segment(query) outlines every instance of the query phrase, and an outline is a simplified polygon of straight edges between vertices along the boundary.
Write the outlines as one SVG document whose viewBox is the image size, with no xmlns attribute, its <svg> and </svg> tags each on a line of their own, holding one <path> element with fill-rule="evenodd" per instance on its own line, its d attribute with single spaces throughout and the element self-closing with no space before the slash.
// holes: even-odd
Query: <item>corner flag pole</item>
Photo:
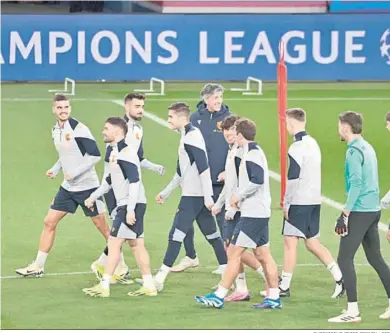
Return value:
<svg viewBox="0 0 390 333">
<path fill-rule="evenodd" d="M 286 189 L 287 173 L 287 137 L 286 122 L 287 98 L 287 68 L 284 62 L 284 57 L 285 43 L 281 39 L 279 45 L 280 60 L 277 67 L 278 100 L 278 113 L 279 135 L 280 161 L 281 184 L 280 201 L 280 206 L 283 207 L 283 202 Z"/>
</svg>

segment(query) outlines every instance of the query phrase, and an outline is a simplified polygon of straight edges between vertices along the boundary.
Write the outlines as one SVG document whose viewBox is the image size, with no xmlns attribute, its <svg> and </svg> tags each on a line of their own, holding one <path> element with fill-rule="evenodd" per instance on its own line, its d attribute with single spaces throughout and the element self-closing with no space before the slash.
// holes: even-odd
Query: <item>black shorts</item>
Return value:
<svg viewBox="0 0 390 333">
<path fill-rule="evenodd" d="M 224 219 L 223 238 L 224 242 L 228 245 L 231 242 L 234 230 L 240 219 L 240 212 L 236 212 L 235 216 L 234 216 L 233 220 L 228 220 Z"/>
<path fill-rule="evenodd" d="M 288 213 L 289 217 L 288 221 L 284 220 L 282 234 L 285 236 L 294 236 L 303 238 L 307 239 L 317 237 L 319 236 L 320 226 L 320 215 L 321 205 L 291 205 Z"/>
<path fill-rule="evenodd" d="M 74 214 L 79 206 L 81 206 L 85 215 L 85 216 L 92 217 L 96 216 L 105 212 L 104 203 L 102 198 L 98 198 L 91 209 L 87 208 L 84 204 L 84 201 L 89 198 L 92 193 L 97 189 L 93 188 L 88 190 L 72 192 L 60 187 L 50 207 L 50 208 L 54 210 L 61 211 L 69 213 Z"/>
<path fill-rule="evenodd" d="M 199 227 L 206 239 L 211 240 L 220 237 L 220 234 L 217 230 L 216 220 L 205 206 L 203 197 L 187 197 L 181 197 L 178 209 L 175 216 L 172 227 L 169 233 L 169 240 L 181 242 L 183 241 L 188 231 L 193 224 L 194 220 L 196 220 Z"/>
<path fill-rule="evenodd" d="M 135 216 L 136 220 L 135 224 L 131 225 L 127 224 L 126 220 L 127 210 L 127 206 L 119 206 L 117 209 L 117 213 L 113 222 L 111 230 L 110 235 L 116 238 L 134 240 L 138 238 L 144 238 L 144 217 L 146 210 L 146 204 L 138 203 L 135 207 Z"/>
<path fill-rule="evenodd" d="M 269 241 L 269 228 L 268 226 L 269 222 L 269 218 L 259 218 L 241 217 L 237 224 L 234 230 L 233 235 L 231 242 L 233 244 L 240 247 L 254 249 L 263 246 L 268 245 Z"/>
</svg>

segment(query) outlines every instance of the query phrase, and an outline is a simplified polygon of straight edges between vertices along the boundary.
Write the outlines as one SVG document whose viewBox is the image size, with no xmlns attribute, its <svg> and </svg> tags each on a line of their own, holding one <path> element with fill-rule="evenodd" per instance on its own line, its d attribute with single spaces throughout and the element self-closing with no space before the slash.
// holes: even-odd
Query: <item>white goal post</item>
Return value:
<svg viewBox="0 0 390 333">
<path fill-rule="evenodd" d="M 150 78 L 149 89 L 134 89 L 135 92 L 141 92 L 146 94 L 144 95 L 165 95 L 165 84 L 164 80 L 159 79 L 155 77 Z M 160 89 L 159 91 L 155 91 L 154 88 L 154 83 L 156 83 L 160 85 Z"/>
<path fill-rule="evenodd" d="M 47 91 L 49 92 L 57 94 L 69 95 L 74 96 L 75 94 L 75 80 L 69 78 L 65 78 L 64 85 L 64 89 L 62 90 L 54 90 L 52 89 Z M 70 90 L 68 90 L 68 82 L 70 85 Z"/>
<path fill-rule="evenodd" d="M 242 92 L 243 95 L 262 95 L 262 82 L 261 80 L 254 77 L 248 77 L 246 83 L 246 87 L 244 88 L 232 88 L 229 90 L 234 91 L 238 91 Z M 256 84 L 257 82 L 257 90 L 253 91 L 251 91 L 251 82 Z"/>
</svg>

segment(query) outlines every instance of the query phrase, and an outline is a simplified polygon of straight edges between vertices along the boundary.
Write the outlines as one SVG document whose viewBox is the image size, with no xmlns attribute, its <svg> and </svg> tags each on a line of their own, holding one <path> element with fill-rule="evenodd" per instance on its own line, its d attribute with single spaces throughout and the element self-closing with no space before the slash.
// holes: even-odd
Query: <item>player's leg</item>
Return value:
<svg viewBox="0 0 390 333">
<path fill-rule="evenodd" d="M 222 308 L 224 304 L 224 300 L 228 293 L 230 288 L 233 284 L 239 273 L 241 262 L 241 255 L 247 249 L 244 247 L 238 246 L 231 244 L 227 250 L 228 256 L 228 263 L 226 267 L 222 276 L 222 279 L 219 283 L 217 289 L 214 293 L 203 296 L 196 296 L 195 298 L 197 302 L 205 306 L 209 307 Z"/>
<path fill-rule="evenodd" d="M 70 193 L 61 187 L 60 187 L 48 212 L 44 220 L 44 225 L 39 244 L 39 249 L 35 261 L 31 264 L 25 267 L 16 269 L 17 274 L 25 276 L 42 276 L 44 272 L 44 268 L 48 254 L 52 247 L 55 239 L 57 224 L 58 226 L 59 221 L 69 213 L 74 213 L 77 208 L 77 204 L 71 197 Z"/>
<path fill-rule="evenodd" d="M 199 260 L 197 254 L 195 250 L 194 239 L 194 227 L 195 226 L 191 225 L 183 242 L 186 254 L 184 258 L 180 261 L 178 265 L 176 265 L 171 268 L 171 272 L 182 272 L 187 269 L 190 268 L 195 268 L 199 266 Z"/>
<path fill-rule="evenodd" d="M 199 197 L 181 197 L 180 203 L 173 222 L 173 225 L 169 233 L 168 243 L 168 247 L 165 254 L 161 268 L 154 278 L 157 289 L 159 292 L 163 289 L 165 281 L 172 267 L 180 252 L 181 245 L 186 235 L 196 216 L 197 216 L 203 205 L 203 198 Z"/>
<path fill-rule="evenodd" d="M 227 261 L 227 256 L 221 236 L 217 228 L 217 224 L 215 219 L 212 215 L 210 211 L 203 205 L 201 210 L 196 219 L 198 225 L 202 233 L 206 239 L 213 248 L 216 257 L 219 264 L 219 271 L 223 272 L 226 267 Z"/>
<path fill-rule="evenodd" d="M 348 236 L 340 238 L 339 252 L 337 261 L 342 273 L 348 301 L 348 306 L 347 311 L 340 315 L 329 319 L 328 322 L 360 322 L 361 319 L 357 301 L 357 289 L 356 274 L 354 266 L 354 258 L 357 251 L 362 242 L 365 235 L 370 225 L 367 222 L 367 214 L 360 212 L 351 212 L 349 216 L 348 231 Z"/>
<path fill-rule="evenodd" d="M 299 238 L 295 236 L 284 235 L 284 251 L 282 271 L 280 282 L 279 284 L 280 294 L 281 297 L 290 297 L 290 286 L 293 274 L 294 269 L 296 264 L 297 254 L 297 249 Z"/>
<path fill-rule="evenodd" d="M 390 269 L 383 257 L 381 253 L 380 246 L 380 239 L 378 229 L 378 223 L 380 219 L 380 212 L 376 213 L 372 213 L 373 217 L 373 222 L 367 231 L 363 239 L 363 246 L 366 257 L 369 264 L 374 268 L 378 275 L 385 289 L 387 296 L 389 300 L 389 304 L 387 309 L 384 313 L 379 316 L 379 318 L 384 319 L 390 319 Z"/>
<path fill-rule="evenodd" d="M 126 222 L 126 217 L 127 213 L 126 206 L 118 207 L 117 215 L 114 220 L 107 243 L 109 248 L 108 257 L 103 276 L 99 284 L 91 288 L 84 288 L 83 291 L 86 295 L 97 297 L 108 297 L 110 293 L 110 285 L 116 268 L 119 262 L 120 258 L 121 249 L 123 244 L 125 240 L 130 239 L 135 239 L 136 235 L 130 228 L 130 227 Z"/>
<path fill-rule="evenodd" d="M 146 204 L 137 204 L 135 208 L 135 212 L 136 222 L 131 228 L 137 235 L 137 239 L 128 241 L 136 260 L 136 262 L 140 270 L 142 278 L 142 287 L 137 291 L 128 293 L 129 296 L 157 296 L 157 290 L 152 276 L 150 264 L 150 258 L 148 252 L 145 247 L 144 238 L 144 218 L 146 210 Z"/>
<path fill-rule="evenodd" d="M 305 245 L 308 251 L 314 255 L 327 267 L 336 283 L 334 292 L 331 298 L 338 298 L 343 296 L 345 292 L 344 284 L 343 284 L 341 271 L 339 267 L 326 247 L 322 245 L 319 239 L 320 229 L 320 211 L 321 205 L 313 205 L 311 209 L 310 217 L 305 234 L 306 238 L 305 241 Z"/>
</svg>

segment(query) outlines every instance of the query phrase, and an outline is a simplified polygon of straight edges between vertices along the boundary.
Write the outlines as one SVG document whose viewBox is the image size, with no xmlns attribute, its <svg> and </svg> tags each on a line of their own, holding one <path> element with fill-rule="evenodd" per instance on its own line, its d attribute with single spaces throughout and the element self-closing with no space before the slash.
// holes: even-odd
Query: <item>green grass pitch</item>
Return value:
<svg viewBox="0 0 390 333">
<path fill-rule="evenodd" d="M 60 88 L 62 85 L 30 84 L 2 84 L 2 164 L 1 303 L 1 329 L 139 329 L 143 328 L 164 329 L 329 329 L 389 329 L 389 322 L 377 318 L 389 303 L 375 271 L 367 265 L 362 248 L 357 255 L 358 293 L 363 323 L 342 325 L 328 324 L 326 320 L 346 307 L 346 299 L 330 300 L 334 285 L 330 273 L 300 244 L 298 262 L 292 284 L 292 297 L 283 300 L 283 309 L 279 311 L 256 311 L 249 305 L 260 300 L 259 291 L 264 287 L 257 275 L 247 269 L 248 284 L 252 294 L 251 302 L 225 305 L 224 310 L 204 309 L 195 303 L 193 296 L 206 293 L 218 282 L 218 277 L 210 273 L 218 265 L 207 243 L 196 228 L 196 246 L 202 266 L 197 269 L 169 276 L 164 290 L 158 297 L 130 299 L 126 294 L 136 286 L 113 286 L 110 299 L 93 299 L 84 295 L 81 290 L 96 283 L 94 276 L 88 272 L 90 265 L 99 255 L 105 244 L 91 222 L 79 211 L 73 216 L 68 216 L 59 224 L 56 240 L 45 267 L 46 276 L 42 278 L 14 278 L 14 270 L 32 261 L 35 257 L 44 216 L 61 182 L 61 176 L 52 181 L 45 178 L 45 171 L 58 160 L 50 132 L 55 120 L 51 112 L 51 96 L 46 90 Z M 339 202 L 345 201 L 343 169 L 346 146 L 339 139 L 337 131 L 337 115 L 343 111 L 352 110 L 364 113 L 364 136 L 376 149 L 379 162 L 381 196 L 390 188 L 390 135 L 385 128 L 385 115 L 390 109 L 390 83 L 320 83 L 314 84 L 290 83 L 288 107 L 297 106 L 304 108 L 308 115 L 308 132 L 318 140 L 323 154 L 323 195 Z M 155 195 L 170 181 L 175 169 L 179 136 L 175 133 L 151 120 L 143 118 L 145 155 L 149 160 L 166 166 L 168 172 L 162 177 L 144 170 L 143 177 L 148 199 L 145 232 L 153 269 L 159 268 L 166 249 L 168 234 L 180 195 L 177 190 L 162 207 L 153 202 Z M 258 126 L 257 140 L 267 155 L 270 169 L 279 172 L 279 158 L 276 87 L 274 83 L 265 83 L 263 96 L 243 96 L 239 93 L 225 92 L 225 102 L 234 113 L 254 119 Z M 147 85 L 97 83 L 77 85 L 72 115 L 89 126 L 100 146 L 104 150 L 101 133 L 105 119 L 109 116 L 123 114 L 123 109 L 112 101 L 123 97 L 126 92 Z M 146 111 L 166 120 L 168 104 L 180 100 L 187 101 L 194 110 L 203 83 L 168 83 L 166 96 L 147 98 Z M 279 183 L 272 179 L 271 186 L 273 199 L 271 225 L 271 249 L 278 264 L 282 263 L 283 244 L 281 235 L 282 215 L 279 205 Z M 321 218 L 321 239 L 336 258 L 339 241 L 332 230 L 339 211 L 323 204 Z M 386 241 L 384 232 L 380 230 L 382 250 L 386 259 L 390 263 L 390 244 Z M 127 247 L 125 253 L 127 264 L 135 269 L 135 263 Z M 383 212 L 382 222 L 386 224 L 390 217 L 389 212 Z M 225 83 L 227 89 L 238 84 Z M 97 171 L 102 174 L 102 162 Z M 139 273 L 134 270 L 132 274 L 137 277 Z"/>
</svg>

